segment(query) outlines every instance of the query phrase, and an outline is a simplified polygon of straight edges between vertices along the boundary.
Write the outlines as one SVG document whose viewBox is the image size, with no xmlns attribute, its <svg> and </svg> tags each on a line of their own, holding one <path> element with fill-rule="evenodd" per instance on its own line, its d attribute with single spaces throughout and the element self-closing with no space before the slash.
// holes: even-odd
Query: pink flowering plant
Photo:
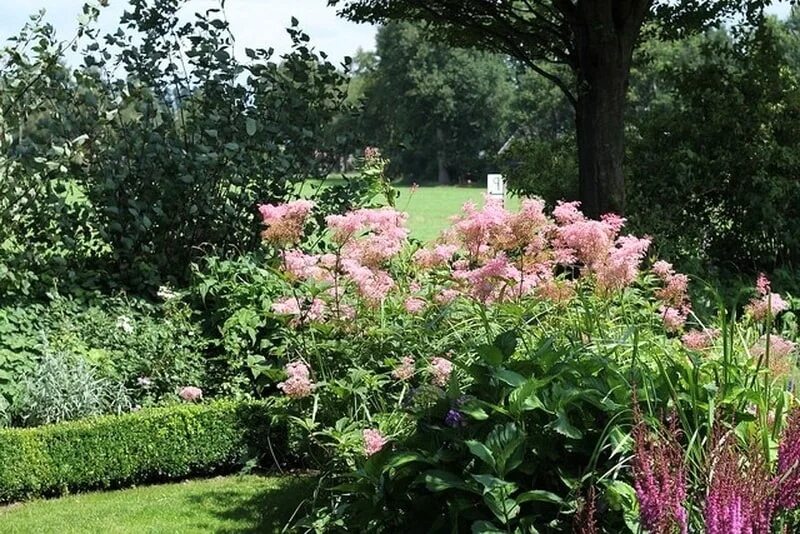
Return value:
<svg viewBox="0 0 800 534">
<path fill-rule="evenodd" d="M 776 447 L 784 413 L 793 402 L 795 348 L 784 299 L 760 282 L 740 321 L 735 310 L 720 309 L 716 316 L 695 313 L 688 278 L 666 261 L 647 258 L 651 240 L 625 233 L 625 220 L 612 214 L 595 221 L 584 216 L 576 203 L 559 203 L 550 213 L 539 199 L 526 199 L 514 213 L 495 203 L 469 204 L 437 241 L 422 245 L 410 242 L 406 215 L 390 206 L 363 208 L 317 218 L 314 208 L 270 209 L 269 214 L 282 213 L 291 221 L 264 220 L 265 235 L 282 288 L 268 306 L 270 315 L 282 325 L 270 342 L 281 366 L 263 372 L 305 457 L 337 483 L 346 480 L 328 506 L 319 506 L 309 524 L 342 522 L 367 530 L 398 531 L 411 517 L 419 529 L 435 528 L 443 519 L 457 531 L 480 528 L 512 531 L 534 525 L 567 532 L 579 517 L 612 533 L 639 528 L 652 532 L 684 532 L 704 524 L 702 498 L 707 487 L 709 448 L 715 414 L 759 442 Z M 670 443 L 663 447 L 640 420 L 671 412 Z M 631 425 L 631 390 L 639 386 L 647 414 Z M 582 496 L 592 494 L 594 511 L 586 516 Z M 297 228 L 317 229 L 299 236 Z"/>
</svg>

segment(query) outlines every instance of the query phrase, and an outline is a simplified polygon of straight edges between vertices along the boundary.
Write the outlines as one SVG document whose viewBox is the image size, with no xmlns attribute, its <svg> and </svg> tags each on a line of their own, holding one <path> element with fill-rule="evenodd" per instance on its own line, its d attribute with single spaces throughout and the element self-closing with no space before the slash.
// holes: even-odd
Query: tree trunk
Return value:
<svg viewBox="0 0 800 534">
<path fill-rule="evenodd" d="M 444 133 L 441 128 L 437 128 L 436 133 L 439 148 L 437 151 L 438 179 L 438 183 L 441 185 L 450 185 L 451 183 L 450 173 L 447 167 L 447 163 L 446 154 L 444 148 Z"/>
<path fill-rule="evenodd" d="M 632 54 L 649 2 L 645 0 L 628 4 L 628 9 L 618 13 L 619 3 L 614 0 L 585 0 L 579 3 L 577 16 L 573 25 L 576 49 L 575 54 L 578 88 L 576 108 L 576 131 L 578 153 L 580 197 L 584 214 L 595 218 L 610 212 L 625 214 L 625 181 L 623 171 L 624 147 L 624 114 Z"/>
</svg>

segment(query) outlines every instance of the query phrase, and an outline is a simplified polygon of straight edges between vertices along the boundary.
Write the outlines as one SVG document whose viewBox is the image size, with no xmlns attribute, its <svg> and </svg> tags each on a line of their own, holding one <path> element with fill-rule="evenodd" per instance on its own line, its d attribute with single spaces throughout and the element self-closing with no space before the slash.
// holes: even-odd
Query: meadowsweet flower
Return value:
<svg viewBox="0 0 800 534">
<path fill-rule="evenodd" d="M 796 348 L 796 344 L 778 335 L 773 334 L 769 336 L 764 335 L 751 347 L 750 351 L 751 357 L 761 360 L 763 364 L 767 366 L 775 377 L 779 377 L 789 375 L 794 365 L 792 356 Z M 768 358 L 766 362 L 762 360 Z"/>
<path fill-rule="evenodd" d="M 566 225 L 585 220 L 585 217 L 579 208 L 581 203 L 577 201 L 567 202 L 559 201 L 553 211 L 553 216 L 559 225 Z"/>
<path fill-rule="evenodd" d="M 364 443 L 364 454 L 368 457 L 382 450 L 388 441 L 386 437 L 383 436 L 379 430 L 371 429 L 365 429 L 362 434 Z"/>
<path fill-rule="evenodd" d="M 453 369 L 453 363 L 447 359 L 440 357 L 434 357 L 431 361 L 430 371 L 432 376 L 432 381 L 436 386 L 445 387 L 448 382 Z"/>
<path fill-rule="evenodd" d="M 318 298 L 315 298 L 309 302 L 301 300 L 295 297 L 285 297 L 275 301 L 272 305 L 272 309 L 274 313 L 281 315 L 287 315 L 294 316 L 293 324 L 297 325 L 304 324 L 311 321 L 319 321 L 323 320 L 328 308 L 326 302 Z"/>
<path fill-rule="evenodd" d="M 639 505 L 641 522 L 645 529 L 654 534 L 668 534 L 677 531 L 685 534 L 688 530 L 688 520 L 684 502 L 686 498 L 685 463 L 682 450 L 678 441 L 679 432 L 673 422 L 664 436 L 656 438 L 651 436 L 636 404 L 634 409 L 635 425 L 633 430 L 634 446 L 633 470 L 634 485 Z"/>
<path fill-rule="evenodd" d="M 437 304 L 444 305 L 448 304 L 452 302 L 458 298 L 461 294 L 458 290 L 450 288 L 445 288 L 438 294 L 434 296 L 434 300 Z"/>
<path fill-rule="evenodd" d="M 201 389 L 197 387 L 191 386 L 187 386 L 180 389 L 179 394 L 180 398 L 188 402 L 194 402 L 203 399 L 203 393 Z"/>
<path fill-rule="evenodd" d="M 363 154 L 365 160 L 370 161 L 378 159 L 381 157 L 381 151 L 376 147 L 369 146 L 364 148 Z"/>
<path fill-rule="evenodd" d="M 754 321 L 764 321 L 769 317 L 773 318 L 783 311 L 787 310 L 789 307 L 788 303 L 782 299 L 781 295 L 774 293 L 770 293 L 759 298 L 753 298 L 745 308 L 745 313 L 751 316 Z"/>
<path fill-rule="evenodd" d="M 406 381 L 412 378 L 415 372 L 415 360 L 410 356 L 406 356 L 401 359 L 400 363 L 392 372 L 392 376 L 397 379 L 402 381 Z"/>
<path fill-rule="evenodd" d="M 430 269 L 445 265 L 449 262 L 457 250 L 457 246 L 450 244 L 440 244 L 431 249 L 420 249 L 414 253 L 413 259 L 416 265 L 423 269 Z"/>
<path fill-rule="evenodd" d="M 686 321 L 690 310 L 688 307 L 683 307 L 677 308 L 669 306 L 661 306 L 659 310 L 665 329 L 669 332 L 676 332 L 682 328 Z"/>
<path fill-rule="evenodd" d="M 308 366 L 304 363 L 300 361 L 295 361 L 285 365 L 285 371 L 288 377 L 285 381 L 279 383 L 277 387 L 288 397 L 294 399 L 299 399 L 309 396 L 312 392 L 315 386 L 310 378 L 310 371 Z"/>
<path fill-rule="evenodd" d="M 619 290 L 631 284 L 639 273 L 639 266 L 650 244 L 650 240 L 645 238 L 638 238 L 631 236 L 623 236 L 618 238 L 615 246 L 610 249 L 606 258 L 594 266 L 598 284 L 601 288 L 608 291 Z"/>
<path fill-rule="evenodd" d="M 768 295 L 771 291 L 771 284 L 769 280 L 763 272 L 758 275 L 756 282 L 757 293 L 762 296 Z"/>
<path fill-rule="evenodd" d="M 654 263 L 652 267 L 652 271 L 660 278 L 665 281 L 675 274 L 672 264 L 663 260 L 659 260 Z"/>
<path fill-rule="evenodd" d="M 283 246 L 295 243 L 302 238 L 306 220 L 314 205 L 312 201 L 302 199 L 282 204 L 266 204 L 259 206 L 259 212 L 266 227 L 262 234 L 263 240 L 277 246 Z"/>
<path fill-rule="evenodd" d="M 692 329 L 684 334 L 681 339 L 682 343 L 687 349 L 692 350 L 699 351 L 707 349 L 711 347 L 715 338 L 719 335 L 719 331 L 715 329 L 706 329 L 702 330 Z"/>
<path fill-rule="evenodd" d="M 382 270 L 376 269 L 371 269 L 353 260 L 344 260 L 342 265 L 345 272 L 355 284 L 359 295 L 365 300 L 367 304 L 374 306 L 379 304 L 389 293 L 395 286 L 394 281 L 388 273 Z"/>
<path fill-rule="evenodd" d="M 407 312 L 411 314 L 417 314 L 423 311 L 427 304 L 425 300 L 421 298 L 417 297 L 408 297 L 404 302 L 404 307 Z"/>
<path fill-rule="evenodd" d="M 574 282 L 568 280 L 564 281 L 549 280 L 544 283 L 537 286 L 536 289 L 536 294 L 540 297 L 548 300 L 556 304 L 563 304 L 569 302 L 575 295 L 575 286 Z"/>
</svg>

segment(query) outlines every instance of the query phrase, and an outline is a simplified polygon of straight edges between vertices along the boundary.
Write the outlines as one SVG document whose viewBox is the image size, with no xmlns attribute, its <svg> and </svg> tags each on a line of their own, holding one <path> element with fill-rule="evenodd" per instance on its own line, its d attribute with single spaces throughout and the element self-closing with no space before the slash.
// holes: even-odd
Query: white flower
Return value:
<svg viewBox="0 0 800 534">
<path fill-rule="evenodd" d="M 130 318 L 126 316 L 118 316 L 116 323 L 117 328 L 121 329 L 124 333 L 129 334 L 133 333 L 134 329 L 132 322 Z"/>
<path fill-rule="evenodd" d="M 158 297 L 164 300 L 170 300 L 179 297 L 179 293 L 175 292 L 168 286 L 160 286 L 157 292 Z"/>
</svg>

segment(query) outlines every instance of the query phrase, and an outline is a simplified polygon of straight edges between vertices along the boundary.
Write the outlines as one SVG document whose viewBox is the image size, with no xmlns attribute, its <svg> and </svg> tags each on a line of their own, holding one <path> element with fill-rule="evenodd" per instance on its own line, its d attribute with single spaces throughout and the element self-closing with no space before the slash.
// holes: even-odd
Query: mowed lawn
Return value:
<svg viewBox="0 0 800 534">
<path fill-rule="evenodd" d="M 465 203 L 471 201 L 479 206 L 483 206 L 486 190 L 485 186 L 443 186 L 432 184 L 419 186 L 413 193 L 410 185 L 401 184 L 393 186 L 400 194 L 396 204 L 397 209 L 407 212 L 409 216 L 408 224 L 411 231 L 411 237 L 424 241 L 434 240 L 442 230 L 450 226 L 452 217 L 460 212 Z M 508 197 L 506 201 L 506 207 L 512 210 L 519 209 L 519 199 L 515 197 Z M 312 191 L 320 182 L 306 184 L 304 191 Z M 331 183 L 336 183 L 336 178 L 329 178 Z"/>
<path fill-rule="evenodd" d="M 304 500 L 311 495 L 315 482 L 312 477 L 266 477 L 250 475 L 224 477 L 134 488 L 122 490 L 81 494 L 50 500 L 38 500 L 0 508 L 0 534 L 54 534 L 101 533 L 105 534 L 174 533 L 263 533 L 280 532 Z"/>
</svg>

